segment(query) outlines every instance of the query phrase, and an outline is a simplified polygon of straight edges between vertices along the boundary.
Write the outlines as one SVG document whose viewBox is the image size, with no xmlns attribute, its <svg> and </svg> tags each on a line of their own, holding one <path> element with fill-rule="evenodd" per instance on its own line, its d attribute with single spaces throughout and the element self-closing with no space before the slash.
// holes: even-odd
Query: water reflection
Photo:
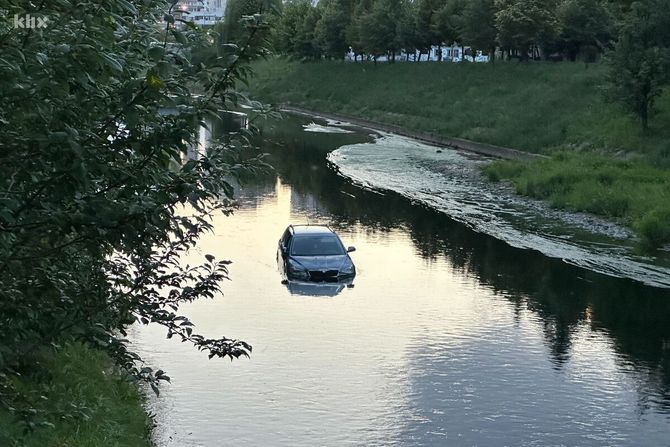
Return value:
<svg viewBox="0 0 670 447">
<path fill-rule="evenodd" d="M 540 251 L 549 257 L 616 277 L 630 278 L 652 286 L 670 288 L 670 257 L 660 251 L 654 256 L 643 256 L 637 248 L 630 230 L 597 217 L 555 209 L 540 201 L 518 196 L 507 184 L 493 184 L 482 179 L 480 169 L 488 160 L 453 150 L 436 151 L 436 148 L 402 137 L 385 135 L 370 143 L 347 145 L 332 152 L 327 156 L 343 174 L 360 184 L 379 189 L 392 190 L 413 201 L 424 203 L 446 214 L 463 225 L 494 237 L 518 248 Z"/>
<path fill-rule="evenodd" d="M 204 334 L 238 336 L 255 345 L 250 361 L 210 362 L 186 346 L 165 339 L 162 333 L 140 328 L 133 336 L 147 358 L 168 370 L 174 381 L 152 405 L 158 416 L 157 440 L 161 446 L 278 445 L 440 446 L 445 445 L 665 445 L 670 437 L 670 292 L 593 273 L 528 250 L 516 249 L 491 237 L 479 234 L 435 211 L 391 193 L 381 194 L 354 186 L 326 165 L 325 153 L 341 145 L 369 141 L 369 135 L 304 132 L 302 120 L 292 120 L 265 130 L 263 146 L 278 172 L 238 190 L 240 209 L 233 218 L 216 217 L 214 234 L 204 237 L 201 250 L 234 260 L 223 298 L 193 304 L 185 310 Z M 341 288 L 330 300 L 300 295 L 294 284 L 281 285 L 274 258 L 277 238 L 290 222 L 330 223 L 344 239 L 358 248 L 352 255 L 358 270 L 355 288 Z"/>
<path fill-rule="evenodd" d="M 318 283 L 304 281 L 288 280 L 283 282 L 292 295 L 321 297 L 333 297 L 337 295 L 347 287 L 351 288 L 353 285 L 351 280 L 345 281 Z"/>
<path fill-rule="evenodd" d="M 513 305 L 517 317 L 524 311 L 530 311 L 538 316 L 551 361 L 558 370 L 569 360 L 574 351 L 574 340 L 584 326 L 612 338 L 615 348 L 621 355 L 617 360 L 624 366 L 630 363 L 640 367 L 640 375 L 661 397 L 655 400 L 662 411 L 670 411 L 670 291 L 645 286 L 631 280 L 612 278 L 567 264 L 534 251 L 516 249 L 494 238 L 478 233 L 438 212 L 390 192 L 382 193 L 361 189 L 333 172 L 333 168 L 318 162 L 334 147 L 372 140 L 369 136 L 359 134 L 348 139 L 336 136 L 314 139 L 296 130 L 299 126 L 280 126 L 265 133 L 275 142 L 266 145 L 275 155 L 272 160 L 284 182 L 290 184 L 301 198 L 292 200 L 297 204 L 317 201 L 328 213 L 311 206 L 316 213 L 331 215 L 336 225 L 342 229 L 359 223 L 367 233 L 383 235 L 393 229 L 401 229 L 408 232 L 419 255 L 431 264 L 443 259 L 458 273 L 475 278 Z M 309 163 L 310 169 L 304 170 L 304 162 Z"/>
</svg>

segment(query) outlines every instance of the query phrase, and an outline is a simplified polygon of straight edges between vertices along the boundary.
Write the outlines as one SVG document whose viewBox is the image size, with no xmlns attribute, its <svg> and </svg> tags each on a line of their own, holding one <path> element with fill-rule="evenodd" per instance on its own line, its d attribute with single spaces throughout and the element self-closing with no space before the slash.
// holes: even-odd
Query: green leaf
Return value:
<svg viewBox="0 0 670 447">
<path fill-rule="evenodd" d="M 172 28 L 171 33 L 177 42 L 183 45 L 184 45 L 188 44 L 188 41 L 186 37 L 182 32 L 178 30 L 173 29 Z"/>
<path fill-rule="evenodd" d="M 165 49 L 161 46 L 155 45 L 157 46 L 153 46 L 148 49 L 148 55 L 152 60 L 157 61 L 161 60 L 163 57 L 165 53 Z"/>
<path fill-rule="evenodd" d="M 108 66 L 114 70 L 119 72 L 123 72 L 123 67 L 118 59 L 114 58 L 112 55 L 104 53 L 100 54 Z"/>
</svg>

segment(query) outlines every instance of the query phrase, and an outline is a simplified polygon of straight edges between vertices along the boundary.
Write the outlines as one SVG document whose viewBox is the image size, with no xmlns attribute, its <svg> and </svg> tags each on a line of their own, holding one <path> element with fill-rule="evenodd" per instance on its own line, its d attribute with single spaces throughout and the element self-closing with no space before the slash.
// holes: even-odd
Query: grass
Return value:
<svg viewBox="0 0 670 447">
<path fill-rule="evenodd" d="M 495 181 L 506 179 L 512 181 L 518 193 L 549 201 L 552 206 L 587 212 L 621 221 L 632 227 L 648 246 L 655 247 L 670 242 L 670 170 L 657 168 L 643 162 L 618 160 L 600 155 L 562 152 L 554 155 L 551 159 L 522 163 L 510 161 L 497 161 L 485 166 L 484 171 L 490 180 Z"/>
<path fill-rule="evenodd" d="M 33 406 L 46 418 L 36 417 L 42 422 L 24 435 L 26 426 L 6 411 L 0 409 L 0 445 L 12 445 L 12 438 L 20 440 L 27 447 L 138 447 L 151 446 L 150 435 L 152 423 L 143 406 L 143 397 L 136 386 L 115 369 L 111 360 L 106 354 L 91 349 L 81 344 L 68 344 L 56 350 L 38 355 L 38 367 L 26 372 L 14 386 L 36 397 Z"/>
<path fill-rule="evenodd" d="M 374 120 L 449 137 L 457 137 L 539 153 L 547 153 L 568 148 L 614 152 L 636 152 L 652 158 L 667 148 L 670 141 L 670 127 L 663 124 L 670 121 L 670 94 L 663 95 L 658 102 L 659 112 L 652 124 L 652 129 L 646 134 L 641 131 L 639 124 L 616 106 L 605 102 L 600 87 L 606 68 L 597 64 L 586 67 L 580 63 L 499 63 L 495 64 L 411 63 L 382 64 L 333 62 L 303 63 L 277 58 L 258 62 L 253 65 L 256 75 L 249 87 L 251 94 L 261 100 L 273 103 L 289 103 L 317 111 L 337 113 Z"/>
</svg>

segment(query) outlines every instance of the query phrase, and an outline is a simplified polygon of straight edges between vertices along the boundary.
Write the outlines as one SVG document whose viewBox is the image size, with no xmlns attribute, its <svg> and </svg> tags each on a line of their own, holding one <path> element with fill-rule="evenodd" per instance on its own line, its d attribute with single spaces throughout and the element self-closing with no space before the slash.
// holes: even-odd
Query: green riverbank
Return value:
<svg viewBox="0 0 670 447">
<path fill-rule="evenodd" d="M 656 168 L 646 163 L 619 160 L 597 155 L 564 152 L 556 154 L 550 159 L 529 162 L 497 161 L 486 166 L 483 171 L 491 181 L 511 180 L 517 193 L 548 201 L 552 206 L 595 214 L 621 222 L 631 227 L 640 237 L 645 248 L 655 248 L 670 241 L 670 170 Z"/>
<path fill-rule="evenodd" d="M 596 64 L 587 66 L 577 63 L 505 63 L 491 64 L 407 63 L 385 64 L 329 62 L 301 63 L 278 59 L 256 62 L 253 67 L 256 75 L 249 86 L 252 97 L 275 104 L 288 104 L 319 112 L 329 112 L 401 126 L 409 130 L 463 139 L 554 156 L 548 160 L 495 162 L 486 168 L 487 176 L 493 181 L 507 180 L 513 183 L 518 193 L 547 200 L 554 206 L 588 212 L 616 220 L 634 229 L 646 247 L 656 247 L 670 241 L 670 125 L 670 93 L 666 91 L 657 103 L 659 111 L 648 133 L 642 132 L 639 124 L 615 105 L 605 102 L 601 89 L 606 67 Z"/>
<path fill-rule="evenodd" d="M 290 62 L 283 58 L 257 62 L 252 66 L 256 74 L 249 87 L 253 97 L 275 104 L 291 104 L 315 111 L 336 113 L 398 125 L 414 130 L 430 132 L 447 137 L 456 137 L 538 153 L 549 153 L 558 148 L 568 147 L 610 152 L 628 152 L 643 153 L 650 157 L 662 157 L 662 151 L 670 146 L 670 103 L 670 93 L 666 93 L 658 102 L 659 111 L 647 136 L 641 132 L 639 124 L 614 105 L 604 101 L 600 85 L 605 72 L 605 66 L 574 63 L 499 63 L 495 64 L 407 63 L 385 64 L 331 62 L 309 63 Z"/>
<path fill-rule="evenodd" d="M 78 344 L 67 344 L 60 348 L 39 354 L 34 367 L 22 374 L 20 381 L 14 381 L 13 386 L 31 396 L 31 404 L 38 412 L 31 417 L 32 429 L 0 409 L 0 446 L 18 445 L 30 447 L 98 447 L 103 446 L 126 447 L 148 447 L 153 445 L 150 439 L 152 423 L 143 406 L 144 399 L 136 385 L 125 378 L 107 355 Z"/>
</svg>

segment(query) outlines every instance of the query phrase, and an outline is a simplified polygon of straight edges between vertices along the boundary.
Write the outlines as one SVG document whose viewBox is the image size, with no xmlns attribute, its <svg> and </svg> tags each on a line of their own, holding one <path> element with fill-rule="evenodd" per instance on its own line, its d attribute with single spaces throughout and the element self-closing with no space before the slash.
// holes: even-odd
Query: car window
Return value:
<svg viewBox="0 0 670 447">
<path fill-rule="evenodd" d="M 284 247 L 288 247 L 290 242 L 291 236 L 290 230 L 287 228 L 283 234 L 280 241 L 281 241 L 281 243 Z"/>
<path fill-rule="evenodd" d="M 320 235 L 316 236 L 305 236 L 295 237 L 291 249 L 291 254 L 297 256 L 317 256 L 340 255 L 345 254 L 344 248 L 338 238 L 334 235 Z"/>
</svg>

